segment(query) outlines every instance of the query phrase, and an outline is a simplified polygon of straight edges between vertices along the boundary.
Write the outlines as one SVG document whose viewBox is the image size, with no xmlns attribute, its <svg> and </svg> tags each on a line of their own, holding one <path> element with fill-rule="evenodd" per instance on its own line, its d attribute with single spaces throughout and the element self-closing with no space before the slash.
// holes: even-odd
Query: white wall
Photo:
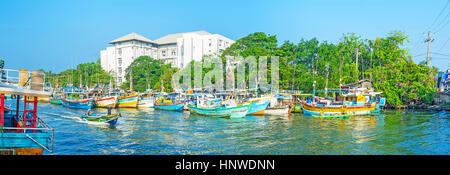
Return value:
<svg viewBox="0 0 450 175">
<path fill-rule="evenodd" d="M 104 50 L 100 51 L 101 65 L 104 70 L 108 72 L 112 71 L 119 75 L 115 83 L 120 84 L 126 81 L 125 69 L 137 58 L 141 56 L 149 56 L 153 58 L 162 60 L 166 63 L 171 62 L 174 67 L 185 67 L 191 60 L 200 61 L 203 55 L 215 55 L 220 56 L 225 49 L 231 45 L 234 41 L 219 34 L 203 35 L 195 33 L 184 33 L 175 43 L 160 45 L 139 41 L 128 41 L 116 43 L 112 46 L 108 47 Z M 119 57 L 121 59 L 121 63 L 119 66 Z M 175 54 L 171 52 L 175 50 Z M 165 50 L 165 56 L 163 53 Z"/>
</svg>

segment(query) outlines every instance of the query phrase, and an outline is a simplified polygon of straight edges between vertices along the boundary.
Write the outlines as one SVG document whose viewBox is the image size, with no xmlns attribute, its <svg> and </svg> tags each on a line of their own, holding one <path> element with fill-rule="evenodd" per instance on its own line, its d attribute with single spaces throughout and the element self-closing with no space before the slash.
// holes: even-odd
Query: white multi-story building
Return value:
<svg viewBox="0 0 450 175">
<path fill-rule="evenodd" d="M 172 34 L 165 36 L 153 41 L 135 33 L 132 33 L 114 40 L 108 43 L 113 45 L 100 52 L 101 61 L 101 65 L 103 69 L 116 75 L 116 83 L 121 85 L 125 80 L 125 70 L 134 60 L 140 56 L 149 56 L 155 59 L 163 60 L 166 63 L 171 63 L 175 67 L 181 68 L 185 66 L 193 60 L 197 61 L 201 60 L 204 55 L 215 55 L 220 56 L 224 50 L 234 43 L 234 41 L 219 34 L 214 34 L 204 31 Z"/>
</svg>

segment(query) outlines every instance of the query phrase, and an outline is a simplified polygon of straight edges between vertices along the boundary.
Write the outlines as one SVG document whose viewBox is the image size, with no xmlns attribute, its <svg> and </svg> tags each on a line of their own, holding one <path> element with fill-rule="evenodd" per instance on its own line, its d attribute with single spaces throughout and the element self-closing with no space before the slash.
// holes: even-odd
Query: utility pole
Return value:
<svg viewBox="0 0 450 175">
<path fill-rule="evenodd" d="M 329 69 L 329 65 L 327 62 L 326 66 L 326 70 L 327 72 L 326 76 L 325 89 L 325 97 L 327 97 L 327 91 L 328 81 Z"/>
<path fill-rule="evenodd" d="M 428 42 L 427 55 L 427 65 L 429 68 L 430 49 L 430 43 L 434 41 L 434 39 L 431 39 L 431 35 L 432 36 L 435 34 L 430 34 L 430 32 L 427 32 L 429 33 L 424 35 L 427 36 L 427 40 L 426 38 L 424 42 Z"/>
<path fill-rule="evenodd" d="M 373 64 L 372 58 L 373 54 L 373 49 L 371 49 L 370 64 L 371 64 L 370 75 L 370 82 L 372 82 L 372 78 Z"/>
</svg>

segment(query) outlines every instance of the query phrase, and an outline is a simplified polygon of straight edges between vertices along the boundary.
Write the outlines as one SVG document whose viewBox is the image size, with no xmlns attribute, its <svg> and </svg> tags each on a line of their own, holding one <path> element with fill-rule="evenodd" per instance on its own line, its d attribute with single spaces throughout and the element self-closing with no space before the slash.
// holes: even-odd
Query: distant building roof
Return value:
<svg viewBox="0 0 450 175">
<path fill-rule="evenodd" d="M 200 35 L 208 35 L 212 34 L 206 31 L 193 31 L 195 32 L 178 33 L 174 34 L 170 34 L 160 38 L 154 41 L 158 44 L 166 44 L 175 43 L 177 42 L 177 38 L 179 38 L 183 36 L 183 34 L 194 33 Z"/>
<path fill-rule="evenodd" d="M 134 32 L 129 34 L 114 40 L 108 43 L 113 44 L 119 42 L 135 40 L 141 41 L 154 43 L 155 42 L 142 36 Z"/>
</svg>

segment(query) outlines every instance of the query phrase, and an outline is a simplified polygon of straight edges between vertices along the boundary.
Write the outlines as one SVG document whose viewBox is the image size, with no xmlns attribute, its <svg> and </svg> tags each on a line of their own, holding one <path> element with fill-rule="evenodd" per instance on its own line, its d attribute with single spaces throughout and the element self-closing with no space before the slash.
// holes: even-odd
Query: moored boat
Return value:
<svg viewBox="0 0 450 175">
<path fill-rule="evenodd" d="M 263 100 L 259 99 L 261 100 L 252 100 L 248 102 L 251 102 L 251 108 L 248 110 L 247 115 L 264 115 L 265 111 L 269 105 L 271 103 L 267 100 Z"/>
<path fill-rule="evenodd" d="M 134 94 L 136 95 L 130 95 L 122 97 L 118 97 L 117 108 L 137 108 L 138 102 L 139 101 L 138 94 Z"/>
<path fill-rule="evenodd" d="M 154 104 L 154 108 L 159 110 L 163 110 L 178 111 L 183 111 L 183 110 L 185 103 L 183 102 L 179 102 L 181 103 L 158 103 Z"/>
<path fill-rule="evenodd" d="M 139 100 L 138 107 L 139 108 L 153 108 L 154 106 L 153 99 L 149 98 L 144 98 L 146 99 Z"/>
<path fill-rule="evenodd" d="M 225 106 L 219 107 L 207 108 L 199 107 L 192 105 L 187 105 L 191 113 L 195 113 L 196 114 L 210 117 L 225 118 L 240 118 L 244 117 L 247 113 L 251 106 L 250 104 L 246 105 L 245 105 L 233 107 L 223 107 Z"/>
<path fill-rule="evenodd" d="M 71 99 L 61 98 L 61 103 L 64 107 L 78 109 L 92 109 L 94 107 L 94 103 L 93 99 Z"/>
<path fill-rule="evenodd" d="M 108 107 L 115 108 L 117 106 L 117 102 L 118 100 L 117 96 L 107 96 L 105 97 L 104 97 L 94 100 L 95 104 L 96 107 L 100 107 L 104 108 Z"/>
</svg>

